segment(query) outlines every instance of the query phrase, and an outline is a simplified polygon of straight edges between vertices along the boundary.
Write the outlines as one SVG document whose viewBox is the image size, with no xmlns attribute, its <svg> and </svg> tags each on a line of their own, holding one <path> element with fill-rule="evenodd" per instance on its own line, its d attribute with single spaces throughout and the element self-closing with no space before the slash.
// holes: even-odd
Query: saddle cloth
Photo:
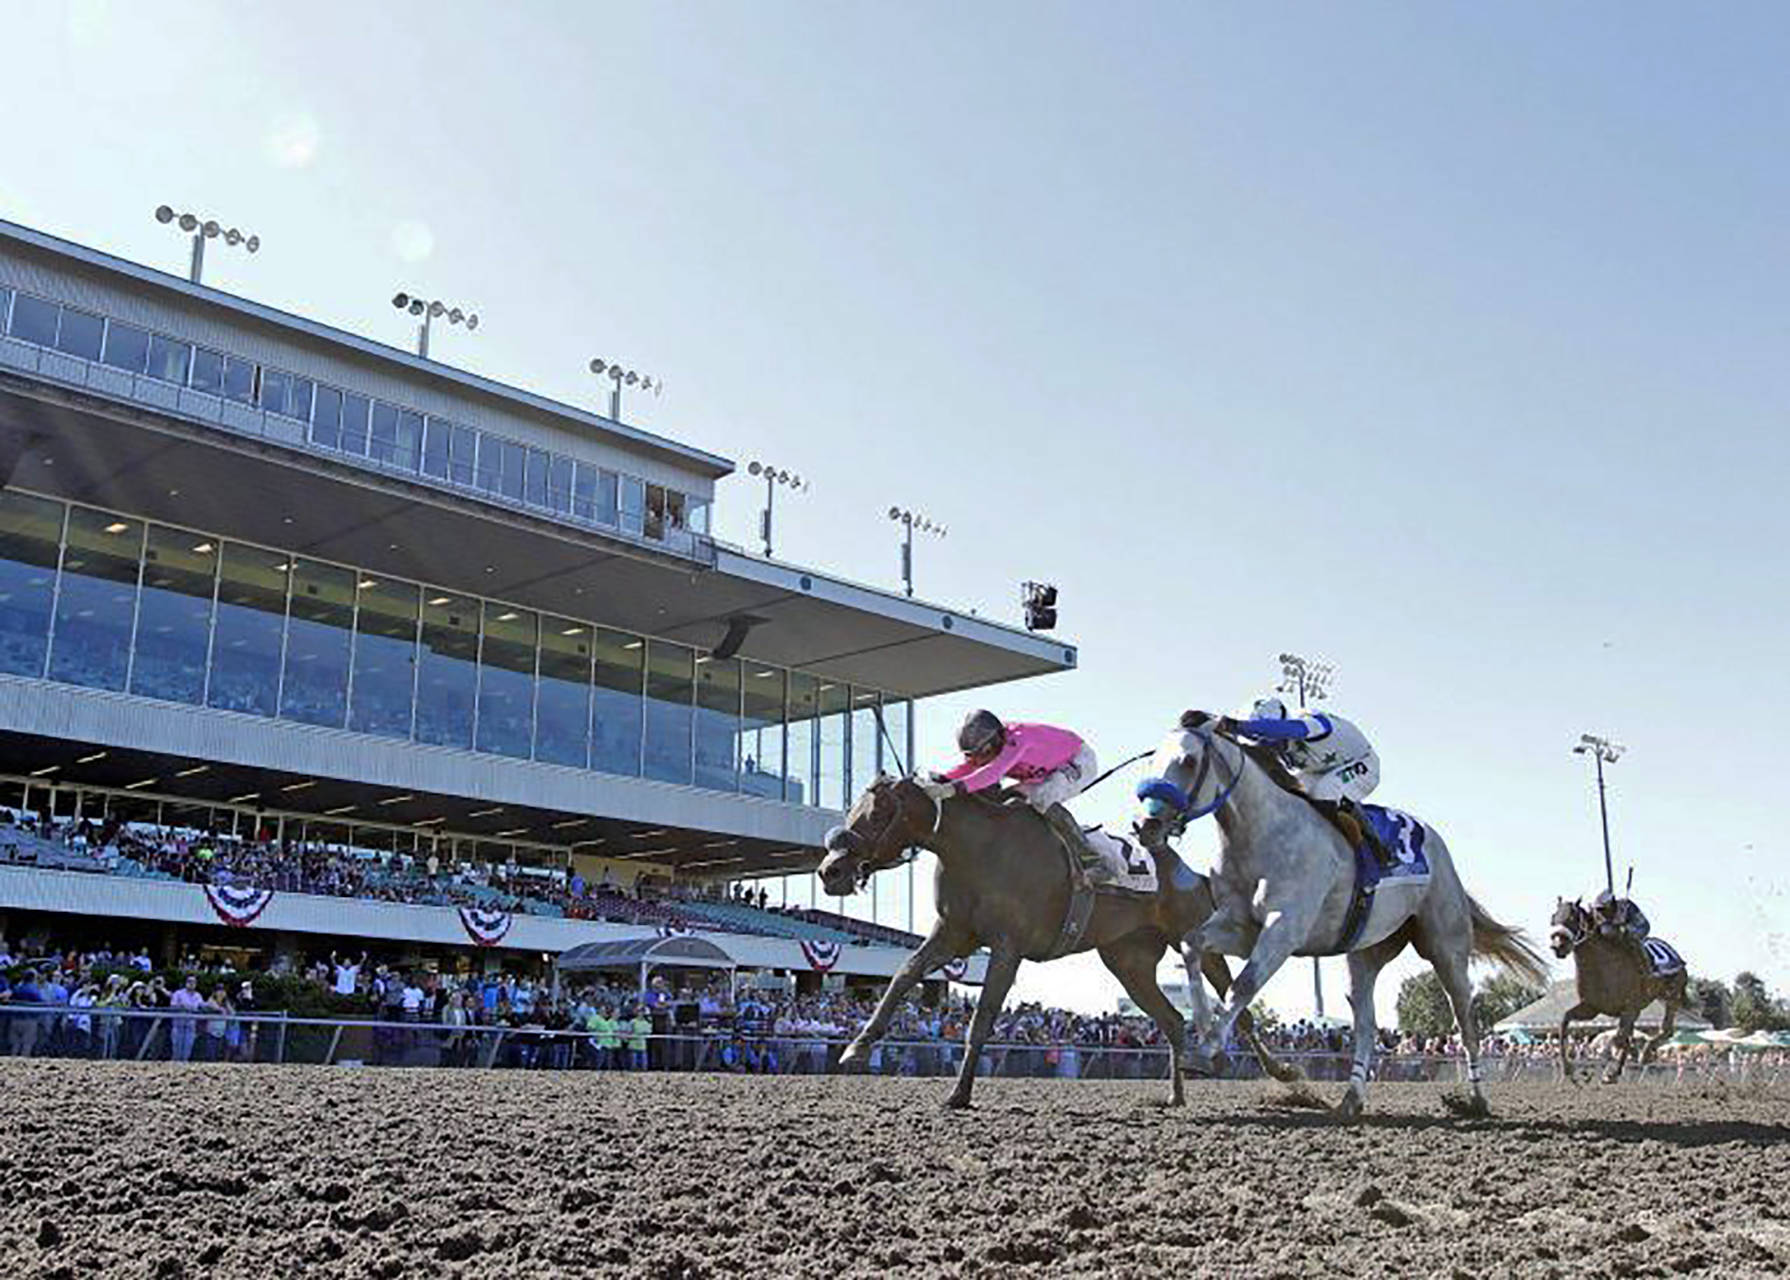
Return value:
<svg viewBox="0 0 1790 1280">
<path fill-rule="evenodd" d="M 1340 954 L 1370 945 L 1390 935 L 1410 915 L 1418 895 L 1404 891 L 1428 885 L 1431 870 L 1424 849 L 1426 827 L 1411 815 L 1382 806 L 1360 805 L 1361 812 L 1396 859 L 1396 866 L 1383 870 L 1365 842 L 1355 849 L 1355 889 L 1334 947 L 1300 954 Z"/>
<path fill-rule="evenodd" d="M 1685 970 L 1687 964 L 1671 945 L 1663 940 L 1655 937 L 1649 937 L 1642 940 L 1642 945 L 1653 973 L 1657 976 L 1665 976 Z"/>
<path fill-rule="evenodd" d="M 1098 825 L 1082 829 L 1082 839 L 1092 853 L 1096 855 L 1108 870 L 1110 883 L 1096 883 L 1096 892 L 1116 891 L 1150 896 L 1156 892 L 1158 880 L 1154 858 L 1145 850 L 1128 840 L 1115 836 Z"/>
</svg>

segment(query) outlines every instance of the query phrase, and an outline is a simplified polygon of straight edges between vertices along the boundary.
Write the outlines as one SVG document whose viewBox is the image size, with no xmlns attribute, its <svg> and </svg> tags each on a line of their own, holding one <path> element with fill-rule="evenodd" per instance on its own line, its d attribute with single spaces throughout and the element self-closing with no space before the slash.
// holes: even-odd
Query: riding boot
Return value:
<svg viewBox="0 0 1790 1280">
<path fill-rule="evenodd" d="M 1044 815 L 1059 837 L 1065 840 L 1069 849 L 1074 855 L 1071 860 L 1077 890 L 1092 888 L 1097 884 L 1110 881 L 1110 873 L 1103 861 L 1090 848 L 1076 819 L 1062 804 L 1053 805 Z"/>
<path fill-rule="evenodd" d="M 1336 826 L 1352 849 L 1365 843 L 1382 872 L 1389 872 L 1398 866 L 1397 860 L 1381 841 L 1373 826 L 1350 800 L 1344 798 L 1338 801 L 1313 801 L 1314 805 Z"/>
</svg>

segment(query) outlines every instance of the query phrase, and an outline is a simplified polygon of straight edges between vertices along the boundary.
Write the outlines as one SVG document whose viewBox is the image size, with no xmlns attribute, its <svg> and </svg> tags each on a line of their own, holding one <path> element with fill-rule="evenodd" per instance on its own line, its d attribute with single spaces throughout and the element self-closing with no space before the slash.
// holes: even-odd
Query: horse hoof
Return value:
<svg viewBox="0 0 1790 1280">
<path fill-rule="evenodd" d="M 954 1093 L 947 1096 L 941 1104 L 942 1109 L 948 1111 L 964 1111 L 969 1109 L 970 1102 L 968 1097 Z"/>
<path fill-rule="evenodd" d="M 1355 1123 L 1361 1119 L 1363 1104 L 1359 1096 L 1352 1091 L 1346 1092 L 1334 1109 L 1333 1114 L 1338 1121 L 1346 1123 Z"/>
</svg>

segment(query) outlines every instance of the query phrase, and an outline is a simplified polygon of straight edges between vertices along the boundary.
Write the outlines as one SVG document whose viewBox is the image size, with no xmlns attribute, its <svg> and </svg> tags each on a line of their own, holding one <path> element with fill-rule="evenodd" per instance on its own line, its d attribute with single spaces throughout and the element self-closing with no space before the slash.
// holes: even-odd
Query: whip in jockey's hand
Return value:
<svg viewBox="0 0 1790 1280">
<path fill-rule="evenodd" d="M 1336 824 L 1353 845 L 1359 841 L 1348 828 L 1357 827 L 1384 871 L 1398 864 L 1358 806 L 1376 787 L 1380 777 L 1378 755 L 1357 725 L 1332 713 L 1304 711 L 1292 716 L 1278 696 L 1259 699 L 1247 718 L 1221 717 L 1214 725 L 1215 731 L 1269 746 L 1313 804 Z"/>
</svg>

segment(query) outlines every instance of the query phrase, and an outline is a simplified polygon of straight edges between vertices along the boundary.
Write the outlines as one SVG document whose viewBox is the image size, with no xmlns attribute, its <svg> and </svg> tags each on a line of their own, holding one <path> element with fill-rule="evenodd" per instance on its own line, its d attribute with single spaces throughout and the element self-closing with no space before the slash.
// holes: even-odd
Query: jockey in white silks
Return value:
<svg viewBox="0 0 1790 1280">
<path fill-rule="evenodd" d="M 1303 711 L 1291 717 L 1280 698 L 1268 697 L 1257 700 L 1248 719 L 1225 717 L 1218 722 L 1219 731 L 1269 746 L 1307 798 L 1348 836 L 1351 826 L 1358 828 L 1384 870 L 1398 864 L 1358 806 L 1377 786 L 1380 779 L 1379 757 L 1361 730 L 1352 722 L 1328 712 Z"/>
<path fill-rule="evenodd" d="M 1106 879 L 1107 868 L 1088 850 L 1079 825 L 1063 805 L 1095 780 L 1098 766 L 1094 750 L 1074 732 L 1049 725 L 1017 722 L 1006 725 L 991 712 L 980 710 L 969 713 L 958 732 L 958 746 L 966 758 L 952 769 L 917 782 L 936 801 L 958 794 L 984 791 L 1010 777 L 1019 795 L 1070 839 L 1070 848 L 1082 851 L 1081 864 L 1089 879 Z"/>
</svg>

